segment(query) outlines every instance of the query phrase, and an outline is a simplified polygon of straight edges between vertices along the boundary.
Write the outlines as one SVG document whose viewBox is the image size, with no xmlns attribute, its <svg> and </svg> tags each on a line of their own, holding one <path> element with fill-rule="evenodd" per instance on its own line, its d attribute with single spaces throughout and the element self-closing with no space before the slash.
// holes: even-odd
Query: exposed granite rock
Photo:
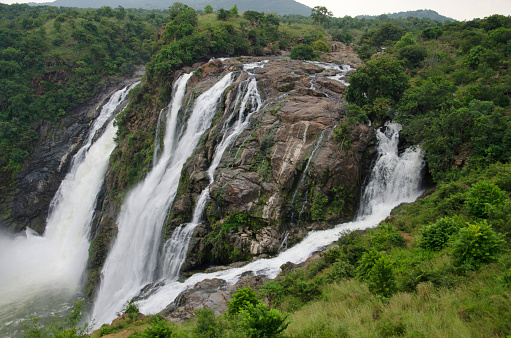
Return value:
<svg viewBox="0 0 511 338">
<path fill-rule="evenodd" d="M 204 308 L 214 310 L 216 315 L 220 314 L 227 311 L 229 301 L 231 300 L 232 296 L 239 288 L 250 287 L 254 290 L 258 289 L 269 279 L 248 273 L 244 276 L 234 285 L 227 285 L 225 281 L 220 279 L 210 279 L 199 282 L 194 287 L 183 292 L 177 297 L 175 301 L 168 306 L 160 314 L 172 321 L 183 321 L 194 317 L 196 311 Z"/>
<path fill-rule="evenodd" d="M 312 229 L 324 229 L 352 218 L 356 209 L 361 183 L 374 153 L 374 131 L 372 127 L 359 124 L 351 129 L 349 149 L 343 149 L 334 139 L 334 128 L 345 118 L 344 102 L 345 84 L 331 78 L 333 71 L 314 64 L 282 59 L 271 59 L 262 67 L 249 71 L 256 75 L 259 91 L 265 103 L 264 107 L 252 117 L 251 124 L 238 138 L 230 150 L 225 153 L 215 174 L 215 182 L 209 186 L 210 196 L 206 209 L 205 223 L 198 228 L 189 247 L 188 258 L 182 269 L 184 271 L 256 256 L 276 254 L 287 232 L 289 244 L 296 243 Z M 200 145 L 184 167 L 178 191 L 166 228 L 167 235 L 177 226 L 190 220 L 196 199 L 209 182 L 205 172 L 212 161 L 216 146 L 220 143 L 223 136 L 218 130 L 226 121 L 233 105 L 239 83 L 249 76 L 242 72 L 226 92 L 213 126 L 204 136 Z M 228 71 L 242 68 L 242 63 L 237 58 L 223 61 L 215 60 L 200 67 L 202 81 L 212 74 L 217 77 Z M 245 221 L 237 226 L 222 231 L 222 238 L 214 239 L 230 215 L 241 214 Z M 322 207 L 324 216 L 320 218 L 312 214 L 312 208 L 319 199 L 326 201 Z M 221 254 L 215 245 L 219 241 L 226 245 Z M 250 62 L 263 60 L 251 58 Z M 309 158 L 314 151 L 314 155 L 309 164 Z M 189 84 L 191 91 L 195 84 Z"/>
</svg>

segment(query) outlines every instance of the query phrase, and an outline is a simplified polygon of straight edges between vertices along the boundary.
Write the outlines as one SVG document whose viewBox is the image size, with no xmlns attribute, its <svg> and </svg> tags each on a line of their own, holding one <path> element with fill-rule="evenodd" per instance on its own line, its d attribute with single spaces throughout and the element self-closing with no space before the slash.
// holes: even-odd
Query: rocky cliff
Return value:
<svg viewBox="0 0 511 338">
<path fill-rule="evenodd" d="M 91 124 L 100 112 L 102 106 L 106 103 L 113 92 L 140 79 L 144 71 L 144 67 L 139 67 L 132 78 L 120 79 L 108 79 L 97 88 L 97 94 L 88 102 L 69 112 L 66 117 L 57 122 L 51 121 L 39 121 L 35 127 L 39 141 L 15 178 L 15 190 L 3 186 L 0 201 L 0 228 L 4 228 L 14 232 L 22 231 L 28 227 L 40 233 L 44 232 L 51 202 L 62 181 L 67 173 L 73 157 L 80 147 L 87 135 Z"/>
<path fill-rule="evenodd" d="M 219 264 L 276 254 L 284 240 L 289 244 L 295 243 L 312 229 L 322 229 L 352 218 L 356 209 L 361 183 L 372 157 L 373 131 L 369 126 L 358 124 L 350 132 L 350 147 L 343 147 L 334 140 L 334 129 L 345 118 L 344 99 L 346 85 L 342 83 L 349 75 L 349 71 L 329 70 L 327 65 L 280 59 L 263 60 L 255 59 L 231 59 L 222 61 L 216 60 L 200 66 L 198 84 L 213 76 L 222 76 L 224 72 L 236 71 L 241 72 L 224 97 L 223 112 L 228 111 L 239 83 L 250 76 L 255 76 L 264 105 L 253 117 L 250 125 L 238 138 L 230 151 L 225 153 L 215 175 L 215 181 L 210 187 L 210 199 L 207 204 L 204 224 L 198 228 L 189 248 L 188 258 L 183 267 L 183 271 Z M 208 183 L 206 171 L 212 161 L 215 147 L 223 139 L 219 129 L 229 116 L 223 113 L 216 121 L 183 169 L 177 196 L 171 211 L 165 230 L 168 236 L 176 226 L 189 221 L 199 194 Z M 259 67 L 248 71 L 256 75 L 242 71 L 244 63 L 260 61 Z"/>
</svg>

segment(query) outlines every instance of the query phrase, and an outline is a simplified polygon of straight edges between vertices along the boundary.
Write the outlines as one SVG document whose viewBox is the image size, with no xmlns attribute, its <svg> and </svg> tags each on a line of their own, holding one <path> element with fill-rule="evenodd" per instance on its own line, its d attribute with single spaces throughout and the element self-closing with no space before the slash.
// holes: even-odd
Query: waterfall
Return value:
<svg viewBox="0 0 511 338">
<path fill-rule="evenodd" d="M 188 80 L 192 74 L 184 75 L 177 81 L 167 117 L 164 140 L 164 147 L 157 164 L 148 174 L 126 197 L 117 220 L 118 234 L 105 262 L 102 272 L 101 283 L 92 314 L 98 324 L 114 320 L 116 312 L 121 311 L 125 302 L 138 294 L 143 286 L 153 281 L 157 271 L 158 251 L 160 247 L 162 226 L 170 206 L 176 196 L 181 170 L 187 159 L 192 155 L 204 132 L 209 128 L 224 90 L 232 83 L 234 75 L 231 73 L 225 76 L 212 87 L 197 98 L 183 134 L 177 141 L 177 123 Z"/>
<path fill-rule="evenodd" d="M 236 283 L 243 274 L 249 271 L 272 278 L 276 277 L 280 271 L 280 266 L 287 262 L 300 263 L 304 261 L 319 249 L 328 245 L 335 241 L 343 230 L 354 230 L 374 227 L 388 216 L 393 208 L 404 202 L 411 202 L 420 196 L 423 192 L 420 183 L 422 170 L 424 166 L 423 151 L 418 147 L 408 149 L 402 156 L 398 156 L 397 145 L 398 133 L 401 128 L 398 124 L 387 124 L 385 132 L 378 131 L 378 149 L 379 155 L 364 194 L 369 200 L 364 199 L 363 203 L 370 204 L 372 208 L 366 209 L 364 205 L 356 220 L 338 225 L 333 229 L 311 232 L 298 244 L 282 252 L 274 258 L 257 260 L 242 267 L 211 273 L 196 273 L 184 282 L 173 281 L 163 286 L 147 298 L 139 302 L 139 306 L 142 312 L 147 314 L 160 312 L 183 291 L 188 288 L 203 280 L 217 278 L 222 279 L 231 284 Z M 386 175 L 375 174 L 375 172 L 385 172 Z"/>
<path fill-rule="evenodd" d="M 209 187 L 214 181 L 214 174 L 225 152 L 249 124 L 251 116 L 261 108 L 261 98 L 257 88 L 257 81 L 252 77 L 244 82 L 240 83 L 238 90 L 238 95 L 235 101 L 234 110 L 224 124 L 222 129 L 223 135 L 222 141 L 216 148 L 212 163 L 207 171 L 210 181 L 209 185 L 202 191 L 198 199 L 194 210 L 192 222 L 182 225 L 175 230 L 170 238 L 165 244 L 164 250 L 165 254 L 164 262 L 164 276 L 170 280 L 176 280 L 178 276 L 180 269 L 185 260 L 190 240 L 197 225 L 201 223 L 203 214 L 209 194 Z M 235 118 L 235 122 L 230 126 L 230 122 Z"/>
<path fill-rule="evenodd" d="M 34 310 L 39 316 L 63 309 L 63 303 L 69 302 L 80 289 L 88 255 L 90 228 L 97 196 L 103 183 L 111 152 L 115 147 L 116 128 L 111 121 L 117 106 L 123 101 L 135 84 L 114 93 L 108 102 L 102 108 L 100 114 L 92 126 L 85 143 L 73 158 L 70 170 L 61 184 L 52 202 L 44 235 L 40 237 L 28 228 L 25 235 L 12 238 L 0 237 L 0 326 L 8 321 L 34 315 Z M 102 135 L 94 143 L 95 135 L 108 123 Z"/>
<path fill-rule="evenodd" d="M 421 176 L 408 174 L 415 172 L 420 173 L 424 165 L 423 156 L 422 152 L 412 147 L 407 149 L 400 156 L 398 153 L 399 133 L 402 128 L 399 124 L 387 122 L 384 128 L 377 130 L 376 134 L 378 143 L 378 155 L 374 164 L 369 181 L 362 195 L 358 215 L 359 219 L 366 217 L 373 214 L 387 204 L 391 207 L 395 206 L 393 201 L 400 200 L 403 202 L 410 202 L 416 199 L 415 192 L 409 188 L 420 185 Z"/>
</svg>

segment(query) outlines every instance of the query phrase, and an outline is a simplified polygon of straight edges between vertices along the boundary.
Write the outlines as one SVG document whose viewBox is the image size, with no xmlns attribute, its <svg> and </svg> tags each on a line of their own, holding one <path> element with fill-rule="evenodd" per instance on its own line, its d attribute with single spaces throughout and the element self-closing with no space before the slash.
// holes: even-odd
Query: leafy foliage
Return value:
<svg viewBox="0 0 511 338">
<path fill-rule="evenodd" d="M 147 327 L 141 332 L 131 335 L 131 337 L 138 338 L 170 338 L 175 329 L 174 324 L 166 321 L 163 317 L 159 316 L 155 316 L 151 323 L 151 325 Z"/>
<path fill-rule="evenodd" d="M 483 181 L 474 184 L 470 190 L 466 200 L 466 204 L 469 211 L 473 216 L 481 218 L 487 218 L 489 213 L 489 209 L 494 209 L 502 206 L 507 195 L 495 184 L 487 181 Z"/>
<path fill-rule="evenodd" d="M 277 336 L 286 329 L 289 323 L 286 323 L 287 316 L 283 316 L 277 309 L 271 309 L 260 301 L 255 305 L 251 304 L 244 308 L 240 313 L 241 326 L 244 332 L 250 337 L 258 338 L 269 337 L 273 337 Z"/>
<path fill-rule="evenodd" d="M 305 60 L 312 60 L 316 58 L 317 58 L 317 54 L 314 52 L 314 48 L 309 45 L 301 44 L 299 45 L 294 47 L 291 52 L 290 56 L 292 59 Z"/>
<path fill-rule="evenodd" d="M 502 251 L 502 246 L 504 242 L 500 235 L 495 233 L 487 223 L 485 219 L 481 221 L 471 224 L 467 224 L 467 227 L 460 229 L 453 242 L 453 249 L 454 263 L 457 265 L 463 265 L 471 268 L 475 267 L 476 269 L 482 263 L 486 263 L 497 259 L 496 254 Z"/>
<path fill-rule="evenodd" d="M 351 103 L 354 103 L 360 106 L 373 103 L 378 98 L 389 98 L 393 103 L 397 103 L 405 91 L 408 87 L 408 78 L 400 62 L 388 55 L 383 55 L 367 62 L 365 66 L 360 67 L 355 74 L 351 75 L 350 80 L 350 85 L 347 91 L 346 100 Z"/>
<path fill-rule="evenodd" d="M 255 293 L 251 290 L 250 286 L 245 288 L 240 288 L 233 296 L 229 303 L 228 310 L 228 315 L 236 315 L 240 313 L 244 309 L 250 305 L 255 306 L 259 301 Z"/>
<path fill-rule="evenodd" d="M 427 250 L 441 250 L 446 247 L 452 235 L 457 233 L 460 227 L 460 225 L 453 219 L 449 217 L 444 217 L 422 229 L 421 234 L 420 247 Z"/>
</svg>

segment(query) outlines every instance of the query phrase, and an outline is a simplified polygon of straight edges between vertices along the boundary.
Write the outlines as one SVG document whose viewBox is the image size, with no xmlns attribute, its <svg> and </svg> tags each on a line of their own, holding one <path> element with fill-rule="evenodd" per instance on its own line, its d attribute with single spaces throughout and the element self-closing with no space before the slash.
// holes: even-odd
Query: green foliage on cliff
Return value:
<svg viewBox="0 0 511 338">
<path fill-rule="evenodd" d="M 124 76 L 131 73 L 135 66 L 149 61 L 152 41 L 156 40 L 156 31 L 166 19 L 162 12 L 156 11 L 126 10 L 121 7 L 114 9 L 103 7 L 99 9 L 79 9 L 0 4 L 0 170 L 4 185 L 10 183 L 9 179 L 19 168 L 32 149 L 38 138 L 38 128 L 42 121 L 58 121 L 70 111 L 91 98 L 103 85 L 101 80 L 113 76 Z"/>
<path fill-rule="evenodd" d="M 392 20 L 383 22 L 362 36 L 359 41 L 359 55 L 368 61 L 352 75 L 346 98 L 350 102 L 356 104 L 361 111 L 365 111 L 372 121 L 376 120 L 373 112 L 381 110 L 379 99 L 387 99 L 387 113 L 381 116 L 382 120 L 393 117 L 403 124 L 402 134 L 410 143 L 421 144 L 425 151 L 429 170 L 435 181 L 449 180 L 459 175 L 460 167 L 480 168 L 496 162 L 508 162 L 511 149 L 509 130 L 510 94 L 508 89 L 511 79 L 509 67 L 511 51 L 508 47 L 511 18 L 500 15 L 494 15 L 484 19 L 464 23 L 456 22 L 425 27 L 420 30 L 410 29 L 401 22 Z M 384 52 L 379 47 L 385 47 Z"/>
</svg>

